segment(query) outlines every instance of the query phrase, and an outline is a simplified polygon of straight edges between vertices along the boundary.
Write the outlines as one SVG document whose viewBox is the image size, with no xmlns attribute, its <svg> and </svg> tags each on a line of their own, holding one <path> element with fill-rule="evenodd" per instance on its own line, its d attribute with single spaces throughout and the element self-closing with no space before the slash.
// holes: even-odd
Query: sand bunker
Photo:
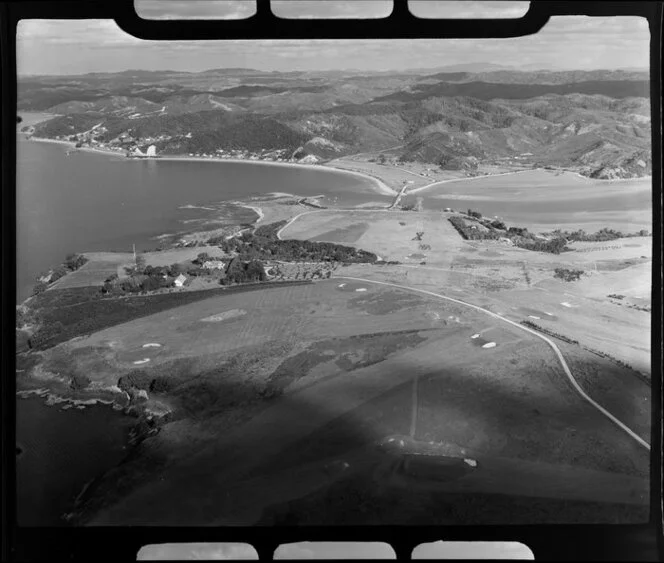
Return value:
<svg viewBox="0 0 664 563">
<path fill-rule="evenodd" d="M 149 362 L 150 362 L 150 360 L 149 358 L 145 358 L 141 360 L 134 361 L 133 364 L 137 365 L 142 364 Z"/>
<path fill-rule="evenodd" d="M 245 315 L 246 311 L 242 309 L 234 309 L 225 312 L 214 315 L 201 319 L 201 321 L 206 322 L 218 322 Z"/>
<path fill-rule="evenodd" d="M 537 309 L 526 307 L 519 307 L 517 310 L 521 313 L 528 316 L 529 318 L 539 320 L 546 316 L 545 320 L 559 320 L 555 315 Z"/>
<path fill-rule="evenodd" d="M 147 343 L 142 346 L 143 348 L 156 347 L 161 347 L 161 344 L 157 343 Z"/>
<path fill-rule="evenodd" d="M 478 337 L 481 335 L 478 333 L 475 334 L 470 337 L 473 339 L 479 338 Z"/>
<path fill-rule="evenodd" d="M 335 287 L 340 291 L 347 292 L 357 292 L 355 291 L 365 292 L 369 289 L 361 283 L 355 282 L 345 282 Z"/>
<path fill-rule="evenodd" d="M 496 343 L 494 342 L 488 342 L 481 347 L 484 348 L 491 348 L 496 347 Z"/>
<path fill-rule="evenodd" d="M 464 462 L 468 465 L 472 467 L 477 467 L 477 462 L 476 460 L 467 458 L 468 459 L 464 459 Z"/>
<path fill-rule="evenodd" d="M 577 305 L 574 305 L 567 302 L 562 302 L 559 304 L 565 307 L 570 308 L 577 307 Z"/>
</svg>

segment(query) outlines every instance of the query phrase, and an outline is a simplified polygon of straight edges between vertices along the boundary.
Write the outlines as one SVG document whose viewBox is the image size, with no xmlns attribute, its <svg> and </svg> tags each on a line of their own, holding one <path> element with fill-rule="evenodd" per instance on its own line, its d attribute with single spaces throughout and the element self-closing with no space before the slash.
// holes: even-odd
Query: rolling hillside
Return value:
<svg viewBox="0 0 664 563">
<path fill-rule="evenodd" d="M 32 77 L 19 83 L 19 109 L 47 111 L 61 116 L 37 126 L 36 136 L 69 138 L 99 125 L 96 138 L 101 142 L 115 143 L 123 134 L 138 142 L 155 142 L 159 150 L 166 153 L 213 153 L 218 150 L 271 151 L 282 150 L 324 159 L 400 146 L 393 156 L 403 161 L 420 161 L 451 169 L 474 169 L 478 163 L 518 159 L 521 165 L 571 168 L 589 176 L 612 178 L 651 174 L 649 82 L 647 73 L 640 71 L 519 71 L 491 68 L 472 71 L 455 68 L 433 73 L 268 72 L 245 69 L 218 69 L 197 73 L 127 71 L 116 75 L 98 74 L 75 77 Z"/>
</svg>

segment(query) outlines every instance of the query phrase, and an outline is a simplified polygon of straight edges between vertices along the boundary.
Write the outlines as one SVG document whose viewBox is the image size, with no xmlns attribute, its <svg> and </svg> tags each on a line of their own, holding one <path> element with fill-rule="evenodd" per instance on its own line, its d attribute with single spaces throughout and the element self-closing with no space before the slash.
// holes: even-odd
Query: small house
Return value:
<svg viewBox="0 0 664 563">
<path fill-rule="evenodd" d="M 205 269 L 211 270 L 216 269 L 222 270 L 225 268 L 225 264 L 223 261 L 217 260 L 208 260 L 203 263 L 202 266 Z"/>
<path fill-rule="evenodd" d="M 180 274 L 179 276 L 175 278 L 174 283 L 175 287 L 182 287 L 185 283 L 187 279 L 185 275 L 184 274 Z"/>
</svg>

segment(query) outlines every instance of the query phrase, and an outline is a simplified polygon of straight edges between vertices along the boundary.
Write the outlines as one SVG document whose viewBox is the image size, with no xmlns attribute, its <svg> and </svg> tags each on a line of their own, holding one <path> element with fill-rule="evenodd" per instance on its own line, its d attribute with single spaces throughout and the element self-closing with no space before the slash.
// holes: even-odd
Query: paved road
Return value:
<svg viewBox="0 0 664 563">
<path fill-rule="evenodd" d="M 596 402 L 589 396 L 585 392 L 580 386 L 574 377 L 560 350 L 552 340 L 545 336 L 516 322 L 510 320 L 486 309 L 466 302 L 429 291 L 391 283 L 347 276 L 333 276 L 336 278 L 345 279 L 394 287 L 406 290 L 418 292 L 450 301 L 475 309 L 527 332 L 545 341 L 553 350 L 557 356 L 564 371 L 574 388 L 581 397 L 597 410 L 619 427 L 642 446 L 650 452 L 650 445 L 637 434 L 608 411 Z"/>
</svg>

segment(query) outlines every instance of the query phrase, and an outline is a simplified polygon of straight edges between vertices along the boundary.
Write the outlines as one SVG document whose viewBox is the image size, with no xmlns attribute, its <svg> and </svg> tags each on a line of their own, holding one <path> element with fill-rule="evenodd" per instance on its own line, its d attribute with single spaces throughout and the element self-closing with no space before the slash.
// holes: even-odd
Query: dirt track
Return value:
<svg viewBox="0 0 664 563">
<path fill-rule="evenodd" d="M 481 307 L 474 305 L 449 297 L 422 290 L 385 282 L 373 282 L 370 280 L 340 276 L 336 277 L 369 283 L 375 283 L 423 293 L 444 299 L 467 306 L 485 313 L 492 317 L 499 319 L 529 333 L 534 335 L 546 342 L 553 350 L 558 358 L 563 369 L 573 386 L 580 396 L 597 410 L 619 427 L 642 446 L 650 452 L 650 445 L 607 410 L 592 399 L 580 386 L 572 374 L 558 346 L 549 338 L 536 331 L 535 331 Z"/>
</svg>

